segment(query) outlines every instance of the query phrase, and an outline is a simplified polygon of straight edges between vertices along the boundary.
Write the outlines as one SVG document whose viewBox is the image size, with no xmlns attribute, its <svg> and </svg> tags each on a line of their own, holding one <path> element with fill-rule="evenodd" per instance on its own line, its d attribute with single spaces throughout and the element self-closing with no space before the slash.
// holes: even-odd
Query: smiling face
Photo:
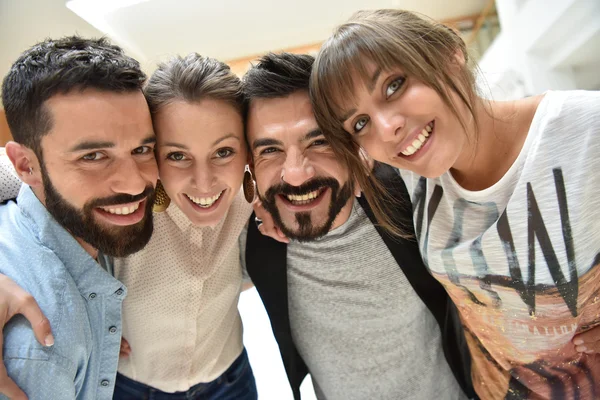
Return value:
<svg viewBox="0 0 600 400">
<path fill-rule="evenodd" d="M 247 154 L 242 117 L 235 107 L 223 101 L 206 99 L 196 103 L 177 101 L 162 107 L 155 116 L 154 123 L 157 132 L 158 148 L 157 154 L 161 181 L 168 195 L 195 226 L 216 226 L 225 215 L 240 188 L 247 159 Z"/>
<path fill-rule="evenodd" d="M 52 119 L 52 128 L 41 140 L 42 159 L 40 165 L 44 190 L 35 189 L 37 195 L 57 221 L 83 243 L 112 256 L 125 256 L 141 249 L 148 241 L 152 232 L 152 217 L 151 210 L 157 173 L 157 167 L 153 152 L 155 140 L 148 108 L 142 92 L 116 93 L 88 89 L 52 97 L 45 104 Z"/>
<path fill-rule="evenodd" d="M 301 240 L 310 240 L 324 235 L 331 229 L 343 224 L 347 219 L 352 209 L 353 184 L 349 179 L 348 169 L 341 165 L 317 126 L 307 91 L 298 91 L 286 97 L 281 98 L 253 99 L 250 105 L 248 119 L 248 141 L 252 150 L 253 168 L 259 195 L 265 207 L 273 216 L 277 224 L 289 238 Z"/>
<path fill-rule="evenodd" d="M 372 65 L 368 68 L 370 79 L 365 82 L 358 78 L 354 80 L 356 86 L 354 103 L 347 105 L 342 117 L 344 130 L 354 138 L 375 160 L 408 170 L 429 178 L 438 177 L 447 171 L 463 158 L 469 139 L 459 120 L 434 89 L 411 77 L 407 77 L 400 69 L 385 71 Z M 455 104 L 461 104 L 456 96 L 452 95 Z M 459 111 L 465 112 L 464 107 L 458 107 Z"/>
</svg>

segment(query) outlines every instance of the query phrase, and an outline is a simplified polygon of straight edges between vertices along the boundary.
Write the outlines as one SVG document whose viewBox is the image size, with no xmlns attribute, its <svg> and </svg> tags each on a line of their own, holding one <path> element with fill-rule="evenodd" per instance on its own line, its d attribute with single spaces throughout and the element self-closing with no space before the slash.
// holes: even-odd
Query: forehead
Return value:
<svg viewBox="0 0 600 400">
<path fill-rule="evenodd" d="M 175 140 L 180 143 L 203 145 L 209 144 L 213 140 L 202 140 L 219 137 L 232 133 L 242 141 L 244 133 L 242 117 L 234 106 L 224 101 L 211 99 L 205 99 L 199 102 L 176 101 L 161 108 L 155 115 L 155 125 L 158 143 Z"/>
<path fill-rule="evenodd" d="M 71 146 L 83 141 L 96 140 L 109 141 L 118 145 L 142 140 L 152 133 L 152 126 L 149 109 L 141 91 L 118 93 L 101 91 L 93 89 L 88 89 L 81 91 L 75 91 L 65 94 L 56 95 L 46 101 L 44 105 L 49 112 L 52 122 L 50 133 L 43 138 L 54 143 Z"/>
<path fill-rule="evenodd" d="M 277 136 L 282 140 L 299 139 L 308 132 L 317 128 L 317 124 L 307 91 L 300 91 L 283 98 L 259 99 L 252 100 L 248 113 L 248 135 L 250 141 L 262 138 Z"/>
</svg>

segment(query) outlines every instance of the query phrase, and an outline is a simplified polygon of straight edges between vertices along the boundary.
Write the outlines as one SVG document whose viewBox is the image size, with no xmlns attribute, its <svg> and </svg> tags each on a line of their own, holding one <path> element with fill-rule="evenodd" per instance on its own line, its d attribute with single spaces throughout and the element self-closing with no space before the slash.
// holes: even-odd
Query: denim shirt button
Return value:
<svg viewBox="0 0 600 400">
<path fill-rule="evenodd" d="M 89 295 L 89 299 L 95 299 L 97 295 L 95 294 L 97 293 L 92 293 Z"/>
<path fill-rule="evenodd" d="M 120 296 L 122 295 L 124 291 L 121 289 L 119 289 L 116 291 L 116 295 Z"/>
<path fill-rule="evenodd" d="M 101 385 L 105 387 L 109 386 L 109 381 L 107 380 L 102 380 L 101 383 Z"/>
<path fill-rule="evenodd" d="M 112 325 L 109 329 L 109 331 L 111 334 L 115 334 L 117 331 L 117 327 L 113 326 Z"/>
</svg>

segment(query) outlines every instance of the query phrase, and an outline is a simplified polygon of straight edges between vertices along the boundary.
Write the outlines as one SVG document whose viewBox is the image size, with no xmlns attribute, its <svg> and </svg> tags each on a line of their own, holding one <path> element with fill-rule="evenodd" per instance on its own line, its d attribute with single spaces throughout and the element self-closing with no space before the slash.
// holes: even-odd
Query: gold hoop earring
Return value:
<svg viewBox="0 0 600 400">
<path fill-rule="evenodd" d="M 155 199 L 153 205 L 153 212 L 160 213 L 166 211 L 170 204 L 171 200 L 164 188 L 160 180 L 158 180 L 156 185 L 155 192 Z"/>
<path fill-rule="evenodd" d="M 256 194 L 255 183 L 253 179 L 252 174 L 248 165 L 246 165 L 243 180 L 243 190 L 245 198 L 248 203 L 253 203 Z"/>
</svg>

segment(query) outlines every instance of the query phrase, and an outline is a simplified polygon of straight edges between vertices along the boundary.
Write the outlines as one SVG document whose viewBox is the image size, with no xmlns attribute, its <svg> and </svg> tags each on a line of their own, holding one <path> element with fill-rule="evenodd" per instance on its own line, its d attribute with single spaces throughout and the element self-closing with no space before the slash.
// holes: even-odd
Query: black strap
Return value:
<svg viewBox="0 0 600 400">
<path fill-rule="evenodd" d="M 268 314 L 295 400 L 300 400 L 300 385 L 308 373 L 308 369 L 293 343 L 289 318 L 287 283 L 287 245 L 262 235 L 255 226 L 253 214 L 250 218 L 246 250 L 246 263 L 247 271 L 257 289 Z M 476 398 L 470 378 L 470 357 L 457 311 L 442 285 L 432 277 L 423 264 L 416 241 L 394 237 L 377 224 L 373 213 L 365 199 L 361 197 L 359 202 L 415 291 L 435 317 L 442 331 L 442 343 L 446 358 L 458 382 L 469 397 Z M 405 184 L 394 169 L 385 165 L 378 165 L 374 173 L 396 199 L 405 199 L 406 208 L 395 208 L 395 213 L 391 217 L 394 222 L 406 226 L 413 235 L 409 196 Z"/>
<path fill-rule="evenodd" d="M 253 213 L 249 221 L 246 249 L 246 269 L 256 288 L 262 300 L 270 320 L 274 336 L 278 344 L 282 359 L 295 400 L 300 400 L 300 385 L 308 373 L 308 369 L 293 343 L 289 318 L 287 282 L 287 245 L 261 234 L 255 225 Z"/>
<path fill-rule="evenodd" d="M 416 239 L 406 239 L 393 236 L 386 230 L 378 224 L 371 208 L 364 197 L 360 197 L 359 203 L 375 227 L 414 290 L 431 312 L 440 326 L 442 338 L 442 346 L 448 363 L 465 394 L 471 398 L 477 398 L 473 388 L 470 374 L 471 366 L 471 360 L 463 329 L 458 315 L 458 311 L 442 285 L 434 278 L 426 268 L 422 260 Z M 392 198 L 401 200 L 397 206 L 388 208 L 393 213 L 390 217 L 394 223 L 405 228 L 410 235 L 414 236 L 414 230 L 411 216 L 409 222 L 406 217 L 412 215 L 410 200 L 408 192 L 402 179 L 395 169 L 383 164 L 378 164 L 374 172 L 376 176 L 388 191 Z"/>
</svg>

